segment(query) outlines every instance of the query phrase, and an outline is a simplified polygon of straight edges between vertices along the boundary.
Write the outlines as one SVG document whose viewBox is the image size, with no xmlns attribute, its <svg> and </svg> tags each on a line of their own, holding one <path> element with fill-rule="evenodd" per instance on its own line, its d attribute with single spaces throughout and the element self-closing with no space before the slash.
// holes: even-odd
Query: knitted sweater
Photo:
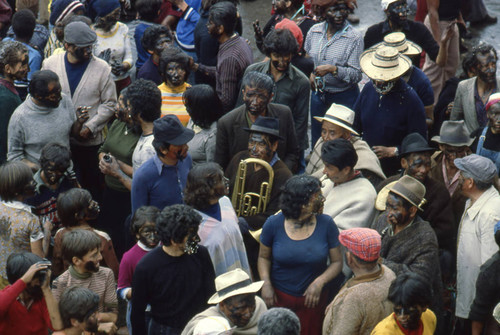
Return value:
<svg viewBox="0 0 500 335">
<path fill-rule="evenodd" d="M 388 299 L 388 295 L 389 287 L 396 277 L 393 271 L 382 264 L 380 270 L 373 274 L 350 278 L 335 297 L 331 309 L 326 313 L 323 325 L 323 335 L 340 335 L 351 334 L 368 335 L 379 322 L 387 316 L 392 313 L 393 305 Z"/>
<path fill-rule="evenodd" d="M 109 51 L 109 59 L 104 59 L 110 64 L 115 61 L 122 63 L 128 63 L 131 67 L 133 64 L 132 54 L 130 40 L 128 37 L 128 27 L 124 23 L 118 22 L 108 33 L 100 29 L 94 29 L 97 35 L 97 39 L 93 54 L 101 58 L 101 55 Z M 111 74 L 114 81 L 116 81 L 127 78 L 131 72 L 128 71 L 117 76 Z"/>
<path fill-rule="evenodd" d="M 83 146 L 94 146 L 102 144 L 104 140 L 104 135 L 102 131 L 109 119 L 113 116 L 115 106 L 117 101 L 115 85 L 111 75 L 111 67 L 104 61 L 95 57 L 91 57 L 90 61 L 73 95 L 71 95 L 70 87 L 66 71 L 65 58 L 66 53 L 54 55 L 43 61 L 42 70 L 52 70 L 59 76 L 62 92 L 70 96 L 75 107 L 84 106 L 90 106 L 90 110 L 88 111 L 89 119 L 83 124 L 91 130 L 93 137 L 84 142 L 74 141 L 77 144 Z"/>
</svg>

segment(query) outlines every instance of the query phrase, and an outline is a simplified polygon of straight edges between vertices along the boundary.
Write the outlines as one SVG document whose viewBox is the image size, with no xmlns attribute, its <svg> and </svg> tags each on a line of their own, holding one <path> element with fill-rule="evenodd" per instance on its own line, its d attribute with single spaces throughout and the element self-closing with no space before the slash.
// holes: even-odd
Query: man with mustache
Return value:
<svg viewBox="0 0 500 335">
<path fill-rule="evenodd" d="M 243 130 L 253 124 L 259 116 L 269 117 L 279 119 L 279 134 L 280 138 L 276 149 L 278 155 L 291 171 L 295 171 L 298 165 L 298 144 L 293 121 L 293 117 L 289 107 L 279 104 L 271 103 L 275 86 L 273 80 L 266 74 L 254 71 L 245 74 L 241 85 L 243 97 L 244 105 L 236 108 L 219 119 L 217 126 L 216 147 L 215 160 L 223 169 L 227 168 L 230 161 L 236 154 L 248 148 L 249 134 Z"/>
<path fill-rule="evenodd" d="M 487 126 L 488 118 L 486 108 L 490 96 L 498 92 L 500 85 L 500 78 L 496 78 L 497 62 L 498 58 L 497 53 L 493 46 L 488 44 L 480 44 L 473 49 L 473 69 L 477 74 L 477 76 L 460 82 L 457 89 L 450 117 L 451 120 L 464 120 L 468 130 L 471 134 L 479 129 Z"/>
<path fill-rule="evenodd" d="M 40 168 L 40 155 L 43 147 L 49 143 L 57 143 L 65 147 L 70 148 L 70 135 L 78 136 L 83 124 L 88 117 L 85 113 L 76 113 L 69 96 L 62 92 L 58 75 L 49 70 L 35 72 L 29 85 L 30 94 L 27 98 L 14 112 L 10 120 L 8 128 L 8 152 L 7 157 L 8 161 L 21 160 L 31 167 L 34 172 Z"/>
<path fill-rule="evenodd" d="M 99 266 L 102 259 L 101 250 L 101 241 L 98 235 L 93 231 L 82 229 L 75 229 L 65 234 L 62 243 L 62 253 L 70 265 L 66 271 L 54 280 L 52 287 L 52 292 L 56 300 L 60 301 L 61 297 L 65 290 L 73 286 L 88 288 L 99 296 L 99 304 L 97 310 L 97 314 L 98 332 L 102 332 L 108 334 L 116 332 L 117 310 L 116 284 L 113 273 L 109 268 Z"/>
<path fill-rule="evenodd" d="M 432 287 L 433 293 L 430 308 L 437 316 L 439 330 L 443 319 L 441 290 L 442 292 L 441 274 L 439 260 L 438 241 L 435 233 L 430 224 L 418 215 L 418 211 L 422 211 L 422 206 L 425 202 L 424 197 L 426 193 L 425 187 L 418 179 L 405 175 L 390 187 L 386 202 L 386 209 L 377 219 L 371 227 L 380 233 L 382 240 L 380 255 L 383 264 L 391 269 L 398 276 L 406 271 L 414 272 L 424 277 Z"/>
<path fill-rule="evenodd" d="M 249 128 L 243 128 L 249 133 L 248 148 L 236 154 L 231 161 L 226 169 L 225 174 L 230 180 L 230 194 L 233 194 L 239 165 L 242 160 L 249 158 L 255 158 L 263 160 L 271 165 L 274 173 L 273 183 L 268 203 L 265 211 L 256 215 L 241 216 L 239 224 L 242 232 L 247 251 L 248 259 L 254 273 L 256 273 L 256 266 L 259 246 L 254 239 L 250 236 L 249 231 L 257 230 L 261 228 L 268 217 L 276 213 L 279 209 L 279 199 L 282 187 L 292 174 L 286 165 L 280 158 L 277 152 L 278 143 L 281 138 L 279 134 L 280 122 L 278 119 L 262 116 L 257 118 L 253 125 Z M 247 169 L 244 192 L 252 192 L 259 193 L 262 183 L 269 180 L 269 175 L 266 169 L 262 165 L 256 164 L 248 164 Z M 256 199 L 254 199 L 251 205 L 257 205 Z"/>
<path fill-rule="evenodd" d="M 135 171 L 132 181 L 131 199 L 132 205 L 132 214 L 142 206 L 154 206 L 161 208 L 175 204 L 183 204 L 183 191 L 186 185 L 187 176 L 192 166 L 192 159 L 188 152 L 188 147 L 187 143 L 194 137 L 194 131 L 184 127 L 175 115 L 168 114 L 162 118 L 155 120 L 153 124 L 153 133 L 154 139 L 152 144 L 157 154 L 151 158 Z"/>
<path fill-rule="evenodd" d="M 379 198 L 387 196 L 387 191 L 393 183 L 405 175 L 415 178 L 425 186 L 427 202 L 422 207 L 423 210 L 420 215 L 422 219 L 430 223 L 436 234 L 438 240 L 439 248 L 448 251 L 449 258 L 455 253 L 455 244 L 456 230 L 454 222 L 454 217 L 449 193 L 443 183 L 429 176 L 431 169 L 431 157 L 435 149 L 430 147 L 425 139 L 419 133 L 413 133 L 406 136 L 403 140 L 401 147 L 400 159 L 402 170 L 401 174 L 394 175 L 379 184 L 377 191 L 382 192 Z M 452 264 L 447 264 L 450 272 L 453 272 L 451 268 Z M 452 257 L 448 263 L 452 262 Z"/>
<path fill-rule="evenodd" d="M 108 121 L 114 114 L 114 110 L 117 100 L 115 85 L 111 75 L 111 67 L 103 60 L 93 56 L 92 49 L 97 39 L 96 33 L 86 24 L 82 22 L 71 22 L 64 29 L 64 47 L 66 52 L 51 56 L 43 61 L 42 68 L 54 71 L 60 79 L 60 90 L 72 100 L 74 106 L 87 111 L 88 117 L 84 122 L 78 134 L 71 140 L 71 150 L 76 172 L 83 187 L 89 190 L 95 198 L 99 199 L 103 177 L 99 169 L 98 150 L 104 141 L 104 135 L 103 130 Z"/>
</svg>

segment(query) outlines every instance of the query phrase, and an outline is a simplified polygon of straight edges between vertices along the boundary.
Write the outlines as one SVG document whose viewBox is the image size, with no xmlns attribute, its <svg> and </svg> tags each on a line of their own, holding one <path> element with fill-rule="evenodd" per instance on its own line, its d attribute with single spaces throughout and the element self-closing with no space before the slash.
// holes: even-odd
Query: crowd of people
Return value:
<svg viewBox="0 0 500 335">
<path fill-rule="evenodd" d="M 253 22 L 255 41 L 244 40 L 238 0 L 0 0 L 0 289 L 0 335 L 132 334 L 137 335 L 307 335 L 394 334 L 485 335 L 500 334 L 500 80 L 497 76 L 497 50 L 484 42 L 467 50 L 462 44 L 468 24 L 496 24 L 481 0 L 380 0 L 385 19 L 363 31 L 357 30 L 356 0 L 276 0 L 263 29 L 258 21 Z M 415 20 L 410 19 L 410 6 L 416 6 Z M 252 53 L 251 42 L 263 55 Z"/>
</svg>

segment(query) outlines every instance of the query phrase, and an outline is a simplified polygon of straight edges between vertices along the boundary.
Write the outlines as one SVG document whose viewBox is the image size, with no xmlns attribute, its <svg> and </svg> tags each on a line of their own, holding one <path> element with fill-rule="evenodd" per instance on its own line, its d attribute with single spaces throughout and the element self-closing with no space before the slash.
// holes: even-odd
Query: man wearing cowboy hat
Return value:
<svg viewBox="0 0 500 335">
<path fill-rule="evenodd" d="M 339 232 L 339 241 L 346 249 L 346 263 L 352 270 L 354 277 L 348 280 L 327 308 L 323 325 L 323 334 L 328 335 L 363 334 L 369 334 L 377 324 L 392 312 L 393 304 L 387 299 L 389 288 L 396 277 L 393 271 L 386 266 L 379 263 L 381 244 L 380 234 L 375 230 L 367 228 L 353 228 Z"/>
<path fill-rule="evenodd" d="M 494 185 L 494 180 L 497 175 L 497 170 L 495 164 L 487 158 L 474 154 L 461 158 L 457 158 L 454 162 L 460 171 L 459 190 L 468 198 L 458 231 L 457 252 L 457 294 L 455 314 L 459 319 L 468 319 L 470 310 L 475 294 L 475 284 L 480 271 L 480 267 L 494 254 L 499 250 L 494 238 L 494 226 L 500 219 L 500 196 Z M 463 324 L 468 321 L 461 320 Z"/>
<path fill-rule="evenodd" d="M 323 178 L 321 191 L 325 199 L 323 213 L 331 216 L 340 230 L 363 226 L 369 226 L 373 219 L 375 214 L 375 206 L 376 193 L 372 184 L 363 176 L 361 172 L 354 169 L 358 157 L 354 148 L 350 141 L 342 138 L 337 139 L 325 142 L 322 148 L 322 159 L 325 165 L 324 172 L 326 178 Z"/>
<path fill-rule="evenodd" d="M 377 191 L 381 190 L 388 185 L 400 179 L 402 175 L 408 175 L 418 180 L 425 186 L 426 192 L 426 202 L 422 207 L 421 218 L 430 223 L 436 234 L 440 249 L 444 249 L 453 254 L 455 250 L 455 239 L 456 231 L 450 196 L 445 186 L 440 182 L 430 177 L 429 174 L 431 167 L 431 156 L 435 149 L 430 147 L 425 139 L 419 133 L 412 133 L 405 137 L 401 146 L 400 160 L 402 169 L 402 173 L 390 177 L 378 185 Z M 385 196 L 387 192 L 381 192 L 381 196 Z"/>
<path fill-rule="evenodd" d="M 377 218 L 372 227 L 380 233 L 382 238 L 382 244 L 380 254 L 383 263 L 398 275 L 405 271 L 412 271 L 424 277 L 433 287 L 433 301 L 430 308 L 436 315 L 439 323 L 442 316 L 442 299 L 441 294 L 442 288 L 437 237 L 434 231 L 428 222 L 423 220 L 418 214 L 426 200 L 424 198 L 426 191 L 425 186 L 415 178 L 405 175 L 390 187 L 386 202 L 386 210 Z"/>
<path fill-rule="evenodd" d="M 131 200 L 132 204 L 132 215 L 140 206 L 155 206 L 158 208 L 163 208 L 170 205 L 183 203 L 183 191 L 185 187 L 188 173 L 192 166 L 192 160 L 188 150 L 187 144 L 194 136 L 193 130 L 185 128 L 177 117 L 177 116 L 169 114 L 162 118 L 155 120 L 153 126 L 153 131 L 154 139 L 152 144 L 156 151 L 156 155 L 148 160 L 134 173 L 134 177 L 132 181 Z"/>
<path fill-rule="evenodd" d="M 344 106 L 333 103 L 329 108 L 324 117 L 314 117 L 315 120 L 321 122 L 321 136 L 316 143 L 310 157 L 305 173 L 320 178 L 324 175 L 323 171 L 325 166 L 321 158 L 321 152 L 323 144 L 327 141 L 339 138 L 343 138 L 350 141 L 356 151 L 358 159 L 354 169 L 361 171 L 366 178 L 375 186 L 386 177 L 383 172 L 378 159 L 367 143 L 360 138 L 358 133 L 352 127 L 355 116 L 354 111 Z"/>
<path fill-rule="evenodd" d="M 208 304 L 218 304 L 194 316 L 185 327 L 181 335 L 193 335 L 194 329 L 198 323 L 208 317 L 222 317 L 228 320 L 234 335 L 257 335 L 258 322 L 263 313 L 267 312 L 267 308 L 263 300 L 255 294 L 262 288 L 264 281 L 253 282 L 247 273 L 240 269 L 236 269 L 218 276 L 215 280 L 215 284 L 217 292 L 208 300 Z"/>
<path fill-rule="evenodd" d="M 424 105 L 414 90 L 400 77 L 410 69 L 411 61 L 405 56 L 400 54 L 396 48 L 383 46 L 378 48 L 365 51 L 361 57 L 361 68 L 371 80 L 364 87 L 353 109 L 356 113 L 354 129 L 362 133 L 362 137 L 373 149 L 380 161 L 385 175 L 394 175 L 399 168 L 399 163 L 397 159 L 400 144 L 405 136 L 414 132 L 420 133 L 423 137 L 427 137 L 427 129 Z"/>
<path fill-rule="evenodd" d="M 414 89 L 422 101 L 426 114 L 428 127 L 431 127 L 433 123 L 434 95 L 430 81 L 422 70 L 415 65 L 415 59 L 419 59 L 422 52 L 422 48 L 413 42 L 407 40 L 405 34 L 402 32 L 394 32 L 385 36 L 383 42 L 380 43 L 374 46 L 374 48 L 385 46 L 395 47 L 402 54 L 408 57 L 412 60 L 413 64 L 405 74 L 403 74 L 402 78 L 408 85 Z M 441 57 L 441 51 L 437 58 Z"/>
<path fill-rule="evenodd" d="M 465 208 L 465 203 L 467 199 L 458 189 L 460 172 L 454 163 L 454 158 L 463 158 L 471 153 L 470 145 L 473 141 L 468 132 L 463 120 L 459 121 L 446 121 L 442 124 L 439 135 L 432 138 L 433 141 L 438 143 L 440 151 L 436 152 L 432 157 L 431 166 L 431 170 L 428 176 L 444 184 L 450 194 L 452 210 L 454 215 L 455 223 L 455 229 L 458 228 L 460 220 Z"/>
<path fill-rule="evenodd" d="M 249 230 L 257 230 L 261 228 L 268 217 L 276 213 L 279 209 L 279 199 L 282 187 L 292 174 L 286 165 L 280 158 L 277 153 L 278 141 L 283 138 L 279 135 L 280 124 L 280 120 L 268 117 L 258 117 L 254 123 L 250 128 L 244 128 L 245 131 L 249 132 L 248 149 L 240 152 L 235 155 L 229 164 L 225 172 L 226 177 L 230 179 L 230 193 L 233 193 L 240 162 L 245 159 L 250 158 L 257 158 L 263 160 L 271 165 L 274 173 L 273 183 L 270 195 L 270 199 L 264 212 L 258 214 L 240 217 L 240 225 L 244 239 L 247 251 L 248 259 L 254 273 L 256 273 L 256 267 L 259 245 L 248 233 Z M 245 186 L 244 193 L 249 192 L 260 193 L 262 183 L 269 180 L 269 175 L 266 169 L 262 165 L 254 164 L 248 164 L 245 181 Z M 256 202 L 254 198 L 254 206 Z"/>
</svg>

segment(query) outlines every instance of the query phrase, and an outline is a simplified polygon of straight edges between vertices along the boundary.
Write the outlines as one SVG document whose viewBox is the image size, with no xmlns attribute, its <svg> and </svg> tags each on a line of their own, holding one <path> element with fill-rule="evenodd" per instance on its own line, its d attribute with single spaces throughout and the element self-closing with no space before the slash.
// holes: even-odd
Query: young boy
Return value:
<svg viewBox="0 0 500 335">
<path fill-rule="evenodd" d="M 98 331 L 97 316 L 97 311 L 99 303 L 99 297 L 97 294 L 86 288 L 78 287 L 71 287 L 63 293 L 59 302 L 59 309 L 64 329 L 53 333 L 53 335 L 79 335 L 84 334 L 84 332 L 96 333 Z"/>
</svg>

